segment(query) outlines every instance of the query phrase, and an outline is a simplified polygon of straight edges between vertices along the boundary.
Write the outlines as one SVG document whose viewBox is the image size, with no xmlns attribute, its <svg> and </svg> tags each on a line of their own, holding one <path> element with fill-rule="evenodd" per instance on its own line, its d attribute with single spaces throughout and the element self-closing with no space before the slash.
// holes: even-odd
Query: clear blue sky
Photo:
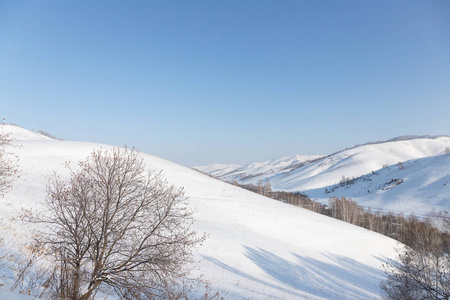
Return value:
<svg viewBox="0 0 450 300">
<path fill-rule="evenodd" d="M 217 163 L 245 163 L 296 154 L 327 154 L 355 144 L 410 134 L 450 134 L 450 1 L 133 1 L 0 1 L 0 116 L 27 129 L 42 129 L 67 140 L 79 140 L 121 145 L 135 146 L 140 150 L 189 166 Z"/>
</svg>

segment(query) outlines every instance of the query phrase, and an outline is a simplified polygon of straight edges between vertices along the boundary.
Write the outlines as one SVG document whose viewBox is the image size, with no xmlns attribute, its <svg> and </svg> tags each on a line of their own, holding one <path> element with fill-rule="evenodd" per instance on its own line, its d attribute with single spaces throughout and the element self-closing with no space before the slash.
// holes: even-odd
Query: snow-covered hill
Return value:
<svg viewBox="0 0 450 300">
<path fill-rule="evenodd" d="M 402 163 L 401 168 L 396 164 L 381 169 L 345 183 L 309 191 L 307 193 L 311 198 L 326 200 L 332 195 L 339 197 L 350 197 L 355 200 L 363 206 L 392 211 L 409 213 L 413 212 L 420 215 L 424 215 L 433 210 L 438 211 L 450 209 L 450 154 L 440 155 L 407 161 Z"/>
<path fill-rule="evenodd" d="M 264 179 L 279 173 L 285 173 L 297 168 L 302 165 L 306 164 L 321 157 L 320 155 L 295 155 L 291 156 L 286 156 L 271 160 L 262 162 L 253 163 L 243 166 L 228 164 L 213 164 L 205 166 L 198 166 L 193 168 L 225 181 L 237 181 L 241 183 L 257 182 L 260 179 Z"/>
<path fill-rule="evenodd" d="M 344 150 L 303 165 L 292 165 L 274 170 L 258 169 L 258 164 L 253 164 L 216 177 L 226 181 L 237 181 L 241 183 L 248 183 L 257 184 L 259 180 L 265 181 L 269 180 L 273 190 L 294 191 L 300 191 L 319 198 L 334 196 L 332 192 L 319 197 L 317 191 L 339 183 L 344 178 L 356 178 L 387 166 L 410 160 L 445 154 L 445 148 L 450 147 L 450 137 L 441 136 L 439 137 L 400 137 L 387 142 L 370 143 Z M 406 189 L 406 185 L 400 185 L 396 193 L 385 193 L 383 199 L 379 197 L 359 198 L 361 204 L 371 203 L 373 207 L 386 210 L 393 209 L 405 212 L 411 212 L 412 207 L 407 204 L 413 200 L 405 201 L 413 198 L 420 202 L 414 206 L 415 213 L 431 212 L 437 193 L 444 192 L 436 198 L 441 199 L 446 197 L 445 190 L 438 189 L 433 193 L 413 193 L 411 189 Z M 336 195 L 351 197 L 356 197 L 354 193 L 342 191 Z M 427 174 L 423 172 L 422 177 L 427 178 Z M 245 172 L 240 172 L 243 168 L 248 168 Z M 450 208 L 444 200 L 446 209 Z M 424 168 L 416 170 L 420 173 Z M 439 204 L 436 208 L 442 208 Z"/>
<path fill-rule="evenodd" d="M 450 137 L 441 137 L 434 139 L 414 139 L 410 140 L 389 142 L 377 144 L 365 145 L 346 150 L 329 156 L 313 163 L 284 174 L 278 174 L 269 178 L 276 189 L 295 191 L 305 191 L 339 183 L 343 176 L 351 178 L 360 176 L 377 170 L 381 168 L 385 165 L 391 165 L 396 163 L 414 159 L 437 155 L 444 154 L 445 148 L 450 146 Z"/>
<path fill-rule="evenodd" d="M 381 235 L 296 207 L 263 197 L 217 180 L 196 171 L 142 152 L 142 157 L 151 168 L 162 171 L 171 184 L 184 187 L 191 206 L 196 209 L 195 218 L 195 230 L 200 233 L 206 232 L 209 237 L 196 251 L 195 257 L 198 262 L 196 274 L 202 274 L 213 290 L 218 290 L 225 299 L 372 299 L 380 298 L 379 282 L 385 277 L 381 267 L 385 260 L 396 255 L 397 242 Z M 64 163 L 69 162 L 73 165 L 87 157 L 94 148 L 109 149 L 113 146 L 89 143 L 54 140 L 36 137 L 34 133 L 21 130 L 21 134 L 14 134 L 22 147 L 11 149 L 20 156 L 21 177 L 14 182 L 14 188 L 1 200 L 0 221 L 0 237 L 3 241 L 0 247 L 0 257 L 8 253 L 7 263 L 2 259 L 1 282 L 11 282 L 10 276 L 21 256 L 28 249 L 24 246 L 30 239 L 34 227 L 20 220 L 21 209 L 41 210 L 45 194 L 46 176 L 55 171 L 65 178 L 69 175 Z M 17 130 L 10 126 L 5 126 L 5 130 Z"/>
<path fill-rule="evenodd" d="M 11 134 L 10 138 L 18 140 L 50 140 L 52 139 L 39 133 L 34 132 L 14 125 L 3 125 L 3 127 L 0 123 L 0 134 Z"/>
<path fill-rule="evenodd" d="M 211 165 L 195 167 L 193 168 L 197 170 L 212 176 L 218 178 L 233 171 L 242 167 L 242 166 L 234 164 L 209 164 Z"/>
</svg>

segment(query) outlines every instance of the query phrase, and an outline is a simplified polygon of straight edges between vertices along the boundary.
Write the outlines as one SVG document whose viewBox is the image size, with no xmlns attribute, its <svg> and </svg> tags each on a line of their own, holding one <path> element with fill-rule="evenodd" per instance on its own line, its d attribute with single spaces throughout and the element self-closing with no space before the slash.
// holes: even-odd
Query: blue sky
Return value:
<svg viewBox="0 0 450 300">
<path fill-rule="evenodd" d="M 246 163 L 295 154 L 326 154 L 361 143 L 411 134 L 450 134 L 450 1 L 4 1 L 0 1 L 0 116 L 27 129 L 42 129 L 64 139 L 133 146 L 140 150 L 189 166 L 217 163 Z"/>
</svg>

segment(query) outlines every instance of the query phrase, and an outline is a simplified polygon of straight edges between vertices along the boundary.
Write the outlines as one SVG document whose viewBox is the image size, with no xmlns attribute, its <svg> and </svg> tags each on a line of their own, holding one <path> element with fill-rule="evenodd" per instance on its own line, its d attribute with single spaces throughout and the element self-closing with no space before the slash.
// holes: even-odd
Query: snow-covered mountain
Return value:
<svg viewBox="0 0 450 300">
<path fill-rule="evenodd" d="M 275 189 L 295 191 L 305 191 L 339 183 L 342 177 L 351 178 L 363 175 L 379 169 L 386 165 L 390 165 L 409 160 L 443 154 L 446 147 L 450 147 L 450 137 L 441 137 L 433 139 L 424 138 L 365 145 L 342 151 L 287 173 L 278 174 L 268 177 Z"/>
<path fill-rule="evenodd" d="M 450 137 L 446 136 L 433 137 L 427 136 L 423 137 L 411 136 L 395 138 L 386 142 L 369 143 L 348 149 L 302 164 L 288 166 L 275 170 L 258 169 L 259 163 L 249 165 L 217 177 L 221 180 L 257 184 L 259 180 L 265 181 L 269 180 L 273 190 L 294 191 L 301 191 L 313 197 L 327 198 L 336 194 L 330 193 L 318 195 L 316 190 L 323 190 L 327 187 L 337 184 L 344 178 L 356 178 L 387 166 L 411 160 L 444 154 L 446 148 L 450 146 Z M 383 201 L 378 197 L 360 198 L 360 204 L 372 203 L 372 207 L 385 210 L 394 209 L 398 211 L 411 212 L 411 206 L 404 206 L 411 202 L 405 201 L 409 196 L 409 192 L 418 201 L 420 197 L 424 197 L 414 207 L 414 213 L 424 213 L 432 210 L 435 199 L 435 194 L 429 193 L 414 193 L 404 185 L 400 185 L 397 191 L 405 188 L 405 190 L 394 194 L 387 193 Z M 355 197 L 354 193 L 343 191 L 335 195 L 351 197 Z M 421 177 L 426 178 L 429 174 L 423 173 Z M 437 198 L 446 198 L 445 193 Z M 416 170 L 420 173 L 424 168 Z M 439 205 L 434 208 L 443 207 Z M 444 205 L 446 209 L 450 207 Z M 423 204 L 428 202 L 430 205 Z"/>
<path fill-rule="evenodd" d="M 360 204 L 367 207 L 382 208 L 387 211 L 404 212 L 409 213 L 413 212 L 417 214 L 423 215 L 428 213 L 432 210 L 439 211 L 450 209 L 450 153 L 441 155 L 406 161 L 402 163 L 400 167 L 396 164 L 381 169 L 347 182 L 306 192 L 311 198 L 324 200 L 328 199 L 331 195 L 339 197 L 350 197 L 355 200 Z"/>
<path fill-rule="evenodd" d="M 253 163 L 243 166 L 228 164 L 213 164 L 205 166 L 198 166 L 193 168 L 225 181 L 237 181 L 241 183 L 257 182 L 260 179 L 265 179 L 269 176 L 280 173 L 285 173 L 290 171 L 317 159 L 324 157 L 319 155 L 295 155 L 291 156 L 286 156 L 271 160 Z"/>
<path fill-rule="evenodd" d="M 241 165 L 233 164 L 209 164 L 211 165 L 195 167 L 193 168 L 197 170 L 212 176 L 218 178 L 233 171 L 242 167 Z"/>
<path fill-rule="evenodd" d="M 213 291 L 218 291 L 226 299 L 381 299 L 380 281 L 385 277 L 381 266 L 386 259 L 395 257 L 399 244 L 391 239 L 355 226 L 249 192 L 207 176 L 196 171 L 150 155 L 141 153 L 147 165 L 156 170 L 161 170 L 171 184 L 184 187 L 190 206 L 196 210 L 194 228 L 196 232 L 209 234 L 207 240 L 194 251 L 197 264 L 195 274 L 202 274 Z M 20 177 L 14 183 L 14 188 L 1 200 L 0 221 L 0 257 L 7 253 L 7 259 L 1 259 L 0 283 L 10 284 L 13 280 L 11 276 L 19 261 L 27 251 L 25 246 L 30 240 L 34 226 L 21 220 L 20 215 L 23 209 L 41 210 L 46 194 L 47 175 L 56 172 L 63 178 L 68 178 L 69 172 L 65 167 L 66 161 L 73 165 L 86 158 L 94 148 L 112 149 L 110 145 L 52 140 L 12 126 L 5 126 L 4 130 L 12 131 L 21 147 L 11 148 L 20 158 Z"/>
</svg>

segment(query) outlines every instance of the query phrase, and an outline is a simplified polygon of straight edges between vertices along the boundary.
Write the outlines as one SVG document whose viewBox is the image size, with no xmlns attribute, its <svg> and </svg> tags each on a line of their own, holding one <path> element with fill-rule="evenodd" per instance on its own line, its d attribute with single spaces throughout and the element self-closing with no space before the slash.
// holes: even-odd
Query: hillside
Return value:
<svg viewBox="0 0 450 300">
<path fill-rule="evenodd" d="M 396 164 L 381 169 L 372 173 L 367 174 L 352 181 L 315 190 L 308 191 L 307 194 L 313 198 L 326 201 L 331 195 L 339 197 L 350 197 L 365 207 L 382 208 L 386 211 L 404 212 L 409 213 L 413 212 L 417 214 L 424 215 L 434 210 L 438 211 L 450 209 L 450 154 L 435 156 L 412 160 L 404 162 L 402 169 Z"/>
<path fill-rule="evenodd" d="M 445 147 L 450 147 L 450 137 L 443 136 L 435 137 L 416 137 L 399 137 L 387 142 L 368 143 L 338 152 L 302 165 L 280 168 L 276 171 L 261 172 L 256 168 L 257 164 L 252 164 L 224 175 L 218 176 L 221 180 L 257 184 L 260 180 L 264 181 L 269 180 L 273 190 L 292 191 L 300 191 L 317 198 L 327 199 L 335 194 L 331 193 L 323 194 L 324 189 L 339 183 L 343 178 L 348 179 L 357 178 L 363 175 L 371 173 L 387 166 L 410 160 L 445 154 Z M 361 205 L 372 203 L 371 207 L 387 210 L 396 208 L 397 211 L 411 212 L 412 207 L 405 200 L 409 195 L 410 190 L 406 189 L 404 191 L 395 193 L 386 193 L 384 200 L 373 200 L 379 197 L 372 197 L 367 201 L 361 198 Z M 413 206 L 417 213 L 432 210 L 435 196 L 431 193 L 416 193 L 411 197 L 427 197 L 420 200 L 421 204 Z M 356 197 L 355 193 L 347 193 L 341 189 L 337 195 L 351 197 Z M 237 171 L 247 167 L 246 176 L 242 175 Z M 401 190 L 408 185 L 400 185 L 397 191 Z M 322 194 L 318 195 L 316 190 L 321 190 Z M 445 193 L 438 197 L 445 198 Z M 424 168 L 416 170 L 419 173 Z M 426 178 L 425 172 L 421 177 Z M 435 192 L 439 193 L 440 189 Z M 435 206 L 439 208 L 443 206 Z"/>
<path fill-rule="evenodd" d="M 360 176 L 377 170 L 381 168 L 385 165 L 390 165 L 409 160 L 414 159 L 437 155 L 444 154 L 445 148 L 450 146 L 450 137 L 442 137 L 434 139 L 415 139 L 403 141 L 397 141 L 361 146 L 334 154 L 323 159 L 290 172 L 289 174 L 278 174 L 269 178 L 276 188 L 282 190 L 296 190 L 305 191 L 339 183 L 343 176 L 351 178 Z"/>
<path fill-rule="evenodd" d="M 212 164 L 205 166 L 195 167 L 193 168 L 197 170 L 217 178 L 234 171 L 235 170 L 241 168 L 242 166 L 234 164 Z"/>
<path fill-rule="evenodd" d="M 302 165 L 323 157 L 319 155 L 294 155 L 292 156 L 286 156 L 271 160 L 253 163 L 243 166 L 228 164 L 213 164 L 205 166 L 198 166 L 193 168 L 195 169 L 226 181 L 237 181 L 241 183 L 245 183 L 254 182 L 256 177 L 257 179 L 264 178 L 280 173 L 285 173 L 297 168 Z"/>
<path fill-rule="evenodd" d="M 142 156 L 150 168 L 162 171 L 171 184 L 184 187 L 191 207 L 196 210 L 194 228 L 199 233 L 207 232 L 209 239 L 196 249 L 195 256 L 197 262 L 195 274 L 200 274 L 210 282 L 211 289 L 219 291 L 225 299 L 381 299 L 379 283 L 385 277 L 381 267 L 386 258 L 394 257 L 399 246 L 396 241 L 372 232 L 296 207 L 263 197 L 217 180 L 196 171 L 142 152 Z M 11 284 L 13 273 L 26 250 L 25 246 L 31 239 L 33 226 L 20 220 L 21 209 L 41 210 L 48 175 L 55 171 L 65 178 L 69 175 L 64 163 L 75 166 L 77 162 L 86 158 L 94 148 L 112 149 L 112 146 L 91 143 L 51 140 L 11 126 L 5 126 L 5 130 L 13 131 L 20 147 L 10 149 L 19 155 L 21 175 L 14 183 L 14 188 L 1 200 L 2 206 L 0 213 L 0 236 L 3 240 L 0 250 L 1 254 L 7 254 L 8 260 L 3 262 L 0 279 L 1 283 Z"/>
</svg>

